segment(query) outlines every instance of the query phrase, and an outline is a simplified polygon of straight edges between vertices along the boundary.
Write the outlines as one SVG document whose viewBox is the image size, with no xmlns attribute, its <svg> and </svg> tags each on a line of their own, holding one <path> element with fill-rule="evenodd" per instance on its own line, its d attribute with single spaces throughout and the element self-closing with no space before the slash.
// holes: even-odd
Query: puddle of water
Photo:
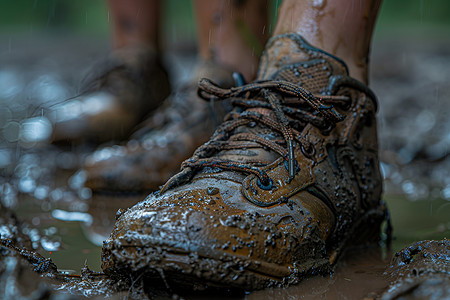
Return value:
<svg viewBox="0 0 450 300">
<path fill-rule="evenodd" d="M 419 240 L 439 240 L 450 236 L 450 201 L 441 198 L 431 199 L 423 199 L 415 201 L 409 201 L 402 195 L 385 197 L 390 210 L 393 228 L 394 228 L 392 246 L 393 251 L 396 252 L 408 245 Z"/>
<path fill-rule="evenodd" d="M 24 221 L 30 224 L 35 224 L 34 227 L 38 228 L 41 236 L 44 236 L 54 244 L 56 242 L 60 244 L 59 249 L 43 249 L 38 252 L 45 257 L 51 258 L 54 263 L 62 270 L 66 270 L 71 274 L 80 274 L 81 268 L 87 263 L 90 269 L 97 271 L 101 271 L 101 247 L 92 243 L 87 237 L 83 229 L 83 222 L 79 221 L 65 221 L 55 218 L 54 211 L 63 211 L 58 208 L 47 211 L 42 211 L 42 206 L 28 198 L 20 199 L 20 205 L 16 211 L 19 218 Z"/>
<path fill-rule="evenodd" d="M 81 268 L 86 264 L 94 271 L 101 271 L 101 247 L 95 245 L 85 238 L 85 236 L 79 222 L 64 222 L 64 224 L 55 224 L 61 233 L 62 249 L 55 251 L 39 251 L 43 256 L 51 258 L 53 262 L 57 265 L 59 269 L 65 270 L 69 270 L 74 274 L 80 274 Z"/>
<path fill-rule="evenodd" d="M 258 299 L 362 299 L 372 294 L 381 292 L 387 286 L 387 282 L 383 274 L 386 264 L 391 260 L 388 258 L 383 259 L 379 249 L 366 249 L 363 251 L 355 249 L 346 253 L 341 259 L 335 269 L 335 273 L 331 276 L 324 277 L 320 276 L 309 278 L 296 285 L 287 288 L 269 289 L 252 293 L 245 298 L 249 300 Z"/>
<path fill-rule="evenodd" d="M 56 219 L 51 211 L 43 212 L 40 206 L 29 199 L 22 199 L 21 203 L 32 202 L 19 207 L 19 217 L 31 219 L 36 216 L 40 218 L 39 227 L 41 232 L 54 232 L 49 238 L 61 242 L 61 250 L 51 251 L 40 251 L 43 256 L 51 258 L 60 269 L 67 270 L 73 274 L 79 274 L 86 261 L 90 268 L 95 271 L 101 271 L 101 241 L 107 237 L 114 223 L 116 211 L 122 207 L 128 207 L 143 197 L 139 196 L 126 198 L 122 197 L 116 198 L 108 196 L 103 196 L 91 198 L 89 208 L 86 213 L 92 216 L 92 223 L 76 221 L 65 221 Z M 373 293 L 380 292 L 388 285 L 382 274 L 390 258 L 383 259 L 379 249 L 352 250 L 344 255 L 336 268 L 333 276 L 309 278 L 297 285 L 288 288 L 278 289 L 271 289 L 255 292 L 244 297 L 247 299 L 361 299 Z M 426 239 L 441 239 L 449 235 L 450 223 L 450 202 L 443 199 L 423 200 L 411 202 L 402 196 L 390 196 L 386 198 L 391 212 L 394 229 L 393 251 L 397 251 L 416 241 Z"/>
<path fill-rule="evenodd" d="M 63 78 L 72 78 L 80 75 L 80 68 L 91 63 L 84 48 L 71 65 L 66 54 L 76 48 L 70 44 L 64 51 L 52 52 L 55 45 L 66 44 L 59 40 L 44 50 L 47 56 L 53 57 L 55 52 L 60 54 L 54 64 L 33 63 L 41 61 L 44 54 L 33 50 L 17 60 L 17 67 L 6 69 L 0 75 L 0 88 L 0 150 L 0 189 L 3 197 L 2 201 L 12 207 L 17 204 L 17 216 L 48 235 L 45 247 L 54 251 L 40 251 L 44 256 L 52 258 L 59 268 L 79 274 L 86 260 L 91 270 L 100 271 L 101 242 L 111 230 L 117 209 L 129 206 L 145 197 L 127 198 L 97 197 L 87 202 L 86 190 L 77 189 L 75 181 L 69 184 L 75 194 L 66 194 L 69 175 L 63 174 L 61 170 L 77 169 L 81 159 L 74 149 L 63 151 L 54 149 L 41 157 L 38 145 L 48 138 L 48 123 L 42 116 L 41 109 L 36 109 L 36 104 L 55 101 L 74 94 L 71 81 L 63 82 Z M 373 86 L 381 102 L 381 141 L 385 148 L 381 153 L 384 160 L 383 168 L 387 190 L 405 193 L 409 197 L 391 195 L 385 196 L 391 211 L 394 230 L 393 251 L 397 251 L 418 240 L 448 238 L 450 227 L 450 184 L 448 173 L 450 160 L 445 156 L 448 151 L 449 127 L 446 99 L 450 92 L 446 81 L 448 70 L 443 68 L 448 60 L 449 46 L 437 47 L 441 54 L 409 51 L 418 47 L 407 47 L 406 56 L 401 47 L 386 47 L 386 54 L 373 57 L 375 74 Z M 377 289 L 383 282 L 379 275 L 386 262 L 374 254 L 363 252 L 358 254 L 354 253 L 340 262 L 333 277 L 318 277 L 305 280 L 302 284 L 285 289 L 273 289 L 252 293 L 247 298 L 313 299 L 360 298 Z M 63 212 L 78 212 L 91 215 L 92 223 L 56 219 L 53 213 L 57 208 Z M 172 68 L 183 65 L 192 65 L 192 58 L 189 53 L 185 58 L 173 57 L 176 62 Z M 416 156 L 437 160 L 432 163 L 427 159 L 407 165 L 398 165 L 398 159 L 404 164 Z M 398 107 L 404 107 L 408 108 L 399 120 Z M 89 43 L 79 43 L 75 44 L 91 45 L 92 49 L 107 48 Z M 395 64 L 399 57 L 405 57 L 401 65 Z M 405 66 L 415 66 L 419 71 L 405 69 Z M 181 68 L 180 72 L 189 75 L 188 68 Z M 5 65 L 10 65 L 8 56 L 4 56 Z M 426 78 L 414 74 L 429 74 Z M 386 76 L 392 69 L 397 73 Z M 27 149 L 32 153 L 26 158 Z M 424 96 L 428 101 L 423 103 Z"/>
<path fill-rule="evenodd" d="M 91 224 L 83 223 L 81 225 L 86 238 L 92 243 L 96 245 L 101 246 L 104 240 L 108 238 L 113 228 L 117 211 L 124 208 L 130 207 L 139 201 L 144 199 L 146 195 L 137 196 L 121 197 L 98 195 L 94 195 L 89 202 L 89 208 L 87 212 L 93 216 L 93 221 Z"/>
</svg>

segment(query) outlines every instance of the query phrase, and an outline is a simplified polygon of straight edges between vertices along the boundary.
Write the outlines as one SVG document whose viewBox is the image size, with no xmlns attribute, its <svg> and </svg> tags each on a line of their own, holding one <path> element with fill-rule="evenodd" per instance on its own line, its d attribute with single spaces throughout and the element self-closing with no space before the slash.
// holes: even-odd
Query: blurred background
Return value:
<svg viewBox="0 0 450 300">
<path fill-rule="evenodd" d="M 116 208 L 126 204 L 119 199 L 109 213 L 100 204 L 94 212 L 91 191 L 82 187 L 80 178 L 73 176 L 86 154 L 93 150 L 92 146 L 57 147 L 48 143 L 51 132 L 49 121 L 43 116 L 45 109 L 54 104 L 76 95 L 83 75 L 93 63 L 107 54 L 109 49 L 109 12 L 103 1 L 81 0 L 1 0 L 0 8 L 0 208 L 14 210 L 18 216 L 29 224 L 29 232 L 43 255 L 52 258 L 60 268 L 77 273 L 87 258 L 92 269 L 100 270 L 100 243 L 106 231 L 98 228 L 110 228 Z M 385 198 L 391 210 L 394 229 L 394 250 L 398 250 L 411 242 L 426 239 L 440 239 L 448 235 L 450 228 L 450 160 L 449 156 L 450 130 L 450 0 L 384 0 L 373 40 L 370 84 L 380 101 L 379 126 L 383 177 L 385 181 Z M 174 82 L 178 82 L 186 76 L 195 59 L 195 27 L 190 1 L 164 1 L 164 44 L 167 64 Z M 273 1 L 272 20 L 280 1 Z"/>
</svg>

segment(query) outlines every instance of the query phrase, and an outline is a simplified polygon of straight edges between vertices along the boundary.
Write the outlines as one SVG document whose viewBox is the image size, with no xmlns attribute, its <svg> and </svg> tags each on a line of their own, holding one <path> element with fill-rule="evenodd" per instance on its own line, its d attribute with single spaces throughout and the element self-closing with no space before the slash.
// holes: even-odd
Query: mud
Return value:
<svg viewBox="0 0 450 300">
<path fill-rule="evenodd" d="M 0 292 L 6 299 L 10 296 L 19 294 L 30 299 L 43 299 L 47 297 L 60 297 L 57 299 L 76 299 L 80 297 L 99 298 L 110 296 L 114 299 L 125 295 L 133 299 L 160 297 L 171 298 L 179 296 L 196 299 L 219 296 L 210 289 L 194 294 L 185 292 L 170 285 L 169 275 L 163 273 L 153 278 L 151 284 L 144 285 L 145 278 L 137 278 L 133 281 L 110 279 L 103 274 L 93 272 L 86 265 L 81 271 L 81 275 L 68 275 L 56 269 L 56 265 L 49 259 L 43 257 L 35 251 L 26 249 L 26 247 L 31 247 L 30 238 L 22 232 L 29 226 L 19 221 L 7 210 L 3 208 L 2 212 L 7 212 L 7 218 L 2 218 L 2 226 L 7 226 L 19 238 L 9 241 L 10 245 L 14 241 L 15 247 L 2 248 L 2 258 L 0 262 Z M 305 280 L 301 285 L 296 285 L 289 288 L 275 288 L 250 294 L 241 292 L 223 291 L 220 294 L 223 299 L 237 298 L 256 299 L 290 298 L 294 296 L 299 299 L 308 298 L 333 297 L 349 293 L 358 298 L 380 291 L 388 284 L 382 274 L 388 259 L 382 257 L 382 253 L 379 248 L 367 248 L 361 253 L 361 249 L 349 250 L 336 268 L 336 273 L 332 276 L 328 275 L 323 277 L 319 276 Z M 370 281 L 371 285 L 359 284 Z M 29 280 L 34 283 L 28 285 Z"/>
<path fill-rule="evenodd" d="M 225 289 L 258 290 L 262 288 L 292 285 L 309 276 L 329 273 L 337 258 L 350 243 L 361 244 L 378 241 L 380 225 L 385 218 L 387 211 L 381 199 L 381 178 L 377 156 L 377 139 L 374 116 L 375 99 L 368 88 L 353 81 L 345 75 L 345 66 L 336 59 L 309 45 L 298 35 L 284 34 L 270 39 L 262 59 L 258 78 L 265 81 L 228 89 L 221 88 L 205 78 L 199 82 L 199 97 L 210 99 L 240 98 L 245 94 L 251 101 L 243 104 L 248 110 L 234 110 L 216 131 L 212 139 L 196 151 L 192 157 L 183 163 L 181 172 L 175 176 L 158 192 L 153 194 L 118 217 L 113 232 L 103 246 L 102 267 L 108 274 L 136 278 L 137 274 L 165 274 L 169 283 L 178 287 L 199 289 L 204 285 Z M 347 96 L 341 96 L 350 104 L 343 110 L 336 99 L 334 109 L 327 96 L 318 98 L 312 94 L 320 91 L 325 95 L 334 95 L 338 89 Z M 293 148 L 293 140 L 297 145 L 314 146 L 316 157 L 305 158 L 299 147 Z M 213 196 L 205 194 L 205 186 L 219 191 Z M 292 88 L 298 80 L 302 80 L 302 88 Z M 345 156 L 352 156 L 352 163 L 344 164 Z M 331 165 L 330 150 L 334 152 L 335 164 Z M 284 95 L 283 102 L 275 97 L 280 93 Z M 240 150 L 237 160 L 232 150 Z M 298 167 L 294 169 L 294 152 Z M 306 74 L 314 74 L 308 81 Z M 288 59 L 283 53 L 291 53 Z M 310 127 L 303 124 L 315 124 Z"/>
<path fill-rule="evenodd" d="M 394 255 L 391 266 L 388 248 L 363 248 L 349 249 L 338 263 L 332 275 L 312 277 L 288 288 L 273 288 L 248 294 L 223 291 L 219 294 L 222 299 L 240 298 L 249 299 L 335 299 L 350 297 L 354 299 L 377 299 L 382 296 L 386 299 L 397 299 L 399 295 L 428 295 L 430 299 L 441 299 L 439 295 L 448 295 L 449 249 L 449 241 L 427 241 L 412 245 Z M 129 283 L 106 279 L 103 275 L 97 277 L 86 266 L 80 275 L 73 276 L 70 280 L 51 280 L 47 277 L 41 278 L 33 269 L 37 262 L 48 261 L 49 253 L 43 256 L 37 255 L 35 261 L 26 260 L 16 252 L 1 247 L 0 272 L 0 291 L 1 295 L 32 295 L 27 299 L 45 299 L 53 297 L 60 299 L 76 299 L 87 296 L 91 298 L 104 298 L 105 295 L 111 295 L 112 299 L 127 297 L 140 299 L 145 297 L 166 299 L 181 297 L 191 299 L 201 299 L 218 298 L 218 293 L 173 294 L 172 288 L 166 289 L 167 280 L 163 280 L 160 273 L 154 278 L 151 286 L 144 289 L 142 278 Z M 2 236 L 14 237 L 13 241 L 19 246 L 33 250 L 33 242 L 38 248 L 40 236 L 34 226 L 19 221 L 10 210 L 0 207 Z M 56 263 L 61 267 L 68 266 L 68 256 Z M 79 271 L 83 263 L 70 264 Z M 48 267 L 40 270 L 55 272 L 54 267 Z M 74 273 L 69 271 L 58 270 L 63 275 Z M 123 290 L 115 295 L 110 294 L 116 289 Z M 87 257 L 80 251 L 78 256 Z"/>
<path fill-rule="evenodd" d="M 77 299 L 81 297 L 110 296 L 118 291 L 120 284 L 112 281 L 102 273 L 94 272 L 86 265 L 81 269 L 81 275 L 72 275 L 65 271 L 59 270 L 50 258 L 43 257 L 37 250 L 42 237 L 36 235 L 35 229 L 18 219 L 12 211 L 0 205 L 0 286 L 0 299 Z"/>
<path fill-rule="evenodd" d="M 385 273 L 391 282 L 386 291 L 381 295 L 381 299 L 446 299 L 450 297 L 450 240 L 446 239 L 439 241 L 424 241 L 418 242 L 396 253 L 393 258 L 392 262 Z"/>
<path fill-rule="evenodd" d="M 434 241 L 424 241 L 413 244 L 396 253 L 391 259 L 383 248 L 349 248 L 336 267 L 334 273 L 326 276 L 317 276 L 303 280 L 300 284 L 285 288 L 272 288 L 251 293 L 227 291 L 223 291 L 219 294 L 210 289 L 192 294 L 170 286 L 169 277 L 162 273 L 152 279 L 151 284 L 144 284 L 145 278 L 137 278 L 132 282 L 113 280 L 102 274 L 92 271 L 86 265 L 81 271 L 81 275 L 68 275 L 57 270 L 51 260 L 44 258 L 32 250 L 26 250 L 24 246 L 32 247 L 30 237 L 26 234 L 28 226 L 20 221 L 6 209 L 2 209 L 1 226 L 15 233 L 16 238 L 9 241 L 17 245 L 16 250 L 4 246 L 0 248 L 2 255 L 0 261 L 0 295 L 5 299 L 78 299 L 82 298 L 99 299 L 106 297 L 110 299 L 122 299 L 126 296 L 130 299 L 208 299 L 212 297 L 219 299 L 337 299 L 350 297 L 356 299 L 444 299 L 450 295 L 450 289 L 448 283 L 450 279 L 450 240 Z"/>
<path fill-rule="evenodd" d="M 3 51 L 1 56 L 2 72 L 1 83 L 4 88 L 7 77 L 13 81 L 1 91 L 0 123 L 2 127 L 0 143 L 1 189 L 1 212 L 10 212 L 6 207 L 16 210 L 21 219 L 26 219 L 29 225 L 21 225 L 23 229 L 15 232 L 14 236 L 20 237 L 19 232 L 26 233 L 17 243 L 30 249 L 38 249 L 44 259 L 51 258 L 61 271 L 67 269 L 70 274 L 80 273 L 86 259 L 93 270 L 100 271 L 99 250 L 88 241 L 80 227 L 88 231 L 93 228 L 85 218 L 74 221 L 54 218 L 54 210 L 80 213 L 91 216 L 99 234 L 97 244 L 111 231 L 105 228 L 114 222 L 115 208 L 110 213 L 105 209 L 112 206 L 110 198 L 106 197 L 94 203 L 99 209 L 91 209 L 90 201 L 97 201 L 88 190 L 82 189 L 76 180 L 69 179 L 85 156 L 95 146 L 60 148 L 46 145 L 44 140 L 26 138 L 30 137 L 20 133 L 27 119 L 40 116 L 40 107 L 36 108 L 36 103 L 56 102 L 76 93 L 77 79 L 100 52 L 106 53 L 107 42 L 82 42 L 86 47 L 76 53 L 71 50 L 79 48 L 80 41 L 13 39 L 12 52 Z M 426 238 L 440 239 L 449 233 L 447 198 L 450 199 L 448 145 L 449 103 L 448 70 L 445 66 L 450 62 L 450 45 L 444 41 L 389 41 L 374 43 L 372 77 L 371 84 L 380 102 L 382 171 L 385 179 L 388 204 L 395 208 L 394 215 L 402 210 L 415 220 L 403 223 L 394 233 L 397 250 L 412 242 Z M 339 298 L 388 297 L 394 298 L 408 293 L 395 293 L 402 287 L 395 283 L 393 277 L 386 278 L 382 275 L 387 262 L 378 254 L 371 256 L 367 250 L 360 251 L 337 264 L 333 277 L 315 277 L 286 289 L 275 288 L 240 296 L 251 299 L 259 297 L 296 299 Z M 38 279 L 29 262 L 15 256 L 9 256 L 12 252 L 2 247 L 0 284 L 1 288 L 15 286 L 7 292 L 25 295 L 36 292 L 30 299 L 46 298 L 63 286 Z M 440 277 L 426 281 L 427 292 L 439 299 L 439 288 L 448 285 L 448 278 L 439 273 L 425 273 Z M 187 69 L 178 69 L 182 60 L 191 62 L 191 57 L 170 56 L 178 73 L 188 75 Z M 135 200 L 125 201 L 119 197 L 113 205 L 129 207 Z M 1 224 L 18 224 L 16 219 L 7 217 Z M 82 296 L 74 288 L 68 298 L 78 298 Z M 419 291 L 420 284 L 414 283 L 406 291 Z M 392 194 L 403 194 L 412 201 L 396 198 Z M 90 283 L 75 285 L 86 290 Z M 137 294 L 138 284 L 129 291 Z M 416 213 L 409 208 L 421 206 Z M 9 39 L 0 36 L 6 46 Z M 400 117 L 397 112 L 400 108 L 404 112 Z M 393 222 L 402 219 L 399 213 Z M 392 289 L 383 290 L 393 282 Z M 408 282 L 413 279 L 409 277 L 401 280 Z M 63 290 L 72 291 L 68 284 Z M 67 59 L 69 53 L 73 54 L 73 59 Z M 157 282 L 163 287 L 165 282 Z M 153 295 L 151 290 L 146 294 Z"/>
</svg>

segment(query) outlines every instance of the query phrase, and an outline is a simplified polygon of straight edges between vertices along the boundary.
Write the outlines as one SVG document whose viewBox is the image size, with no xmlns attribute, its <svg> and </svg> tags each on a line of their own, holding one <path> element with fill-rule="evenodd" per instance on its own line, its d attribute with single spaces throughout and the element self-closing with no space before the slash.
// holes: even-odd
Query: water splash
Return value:
<svg viewBox="0 0 450 300">
<path fill-rule="evenodd" d="M 70 212 L 58 209 L 56 209 L 52 211 L 52 217 L 59 220 L 66 221 L 74 221 L 83 222 L 89 224 L 93 223 L 92 222 L 92 216 L 86 213 L 78 212 Z"/>
</svg>

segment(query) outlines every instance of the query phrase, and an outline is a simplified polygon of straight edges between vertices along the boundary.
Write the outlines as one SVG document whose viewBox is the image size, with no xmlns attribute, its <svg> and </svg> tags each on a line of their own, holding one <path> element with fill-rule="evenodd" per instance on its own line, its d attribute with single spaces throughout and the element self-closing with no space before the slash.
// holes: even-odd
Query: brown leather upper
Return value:
<svg viewBox="0 0 450 300">
<path fill-rule="evenodd" d="M 271 38 L 262 59 L 258 80 L 246 86 L 223 90 L 207 80 L 200 83 L 200 96 L 218 101 L 222 98 L 231 98 L 236 108 L 218 129 L 209 142 L 200 147 L 191 158 L 184 162 L 182 171 L 170 179 L 159 193 L 150 195 L 143 201 L 119 215 L 115 229 L 103 247 L 103 268 L 106 272 L 119 273 L 126 269 L 134 271 L 160 269 L 177 274 L 178 270 L 198 272 L 192 276 L 220 285 L 259 288 L 274 280 L 291 282 L 304 275 L 331 264 L 345 245 L 359 229 L 369 228 L 376 231 L 385 213 L 380 200 L 382 183 L 378 163 L 376 120 L 376 101 L 372 92 L 361 83 L 349 77 L 344 63 L 336 58 L 310 46 L 299 35 L 287 34 Z M 187 268 L 177 259 L 169 263 L 167 258 L 172 253 L 184 253 L 196 256 Z M 238 269 L 243 272 L 223 271 L 225 257 L 231 270 Z M 217 274 L 201 275 L 208 267 L 215 268 Z M 135 249 L 141 247 L 153 255 L 139 254 Z M 151 249 L 161 249 L 158 255 Z"/>
</svg>

